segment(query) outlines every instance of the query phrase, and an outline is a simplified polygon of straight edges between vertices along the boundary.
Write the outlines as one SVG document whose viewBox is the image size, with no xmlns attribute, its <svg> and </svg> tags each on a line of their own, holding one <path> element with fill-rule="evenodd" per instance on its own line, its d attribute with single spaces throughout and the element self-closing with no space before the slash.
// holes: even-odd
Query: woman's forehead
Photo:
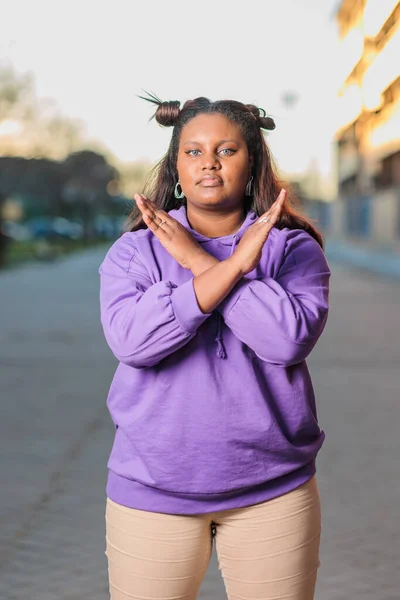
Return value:
<svg viewBox="0 0 400 600">
<path fill-rule="evenodd" d="M 227 139 L 243 139 L 243 136 L 240 127 L 235 123 L 223 115 L 218 113 L 198 115 L 189 121 L 183 128 L 181 134 L 181 142 L 183 143 L 189 140 L 191 141 L 214 138 Z"/>
</svg>

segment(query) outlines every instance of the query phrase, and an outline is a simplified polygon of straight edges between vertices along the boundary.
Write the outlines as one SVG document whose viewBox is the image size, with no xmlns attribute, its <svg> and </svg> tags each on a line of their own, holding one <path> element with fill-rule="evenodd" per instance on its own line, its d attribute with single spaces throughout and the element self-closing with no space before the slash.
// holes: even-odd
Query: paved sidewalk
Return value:
<svg viewBox="0 0 400 600">
<path fill-rule="evenodd" d="M 400 280 L 400 252 L 386 250 L 386 249 L 374 247 L 365 243 L 358 243 L 348 240 L 338 240 L 327 238 L 326 245 L 326 254 L 329 260 L 342 264 L 348 264 L 354 267 L 399 280 Z"/>
<path fill-rule="evenodd" d="M 0 317 L 0 386 L 2 393 L 0 427 L 1 451 L 0 474 L 2 485 L 0 500 L 0 600 L 104 600 L 108 599 L 104 539 L 104 516 L 106 464 L 114 433 L 104 403 L 116 364 L 106 345 L 99 325 L 97 268 L 105 250 L 96 250 L 50 265 L 23 267 L 0 275 L 1 312 Z M 399 515 L 400 475 L 398 426 L 400 411 L 398 308 L 400 304 L 400 284 L 337 263 L 333 262 L 331 310 L 327 328 L 308 363 L 316 390 L 320 422 L 327 435 L 318 463 L 319 483 L 323 505 L 323 530 L 321 561 L 316 600 L 398 600 L 400 596 L 399 549 L 400 520 Z M 226 597 L 214 555 L 200 594 L 200 600 L 221 600 Z"/>
</svg>

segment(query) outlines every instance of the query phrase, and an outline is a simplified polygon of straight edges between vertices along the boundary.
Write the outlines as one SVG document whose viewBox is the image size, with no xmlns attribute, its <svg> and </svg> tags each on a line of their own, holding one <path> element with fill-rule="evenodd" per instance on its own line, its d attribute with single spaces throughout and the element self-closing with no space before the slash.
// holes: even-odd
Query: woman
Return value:
<svg viewBox="0 0 400 600">
<path fill-rule="evenodd" d="M 137 194 L 130 229 L 114 243 L 101 266 L 101 319 L 107 341 L 119 363 L 108 397 L 108 406 L 116 431 L 108 467 L 106 523 L 111 599 L 195 598 L 209 562 L 213 537 L 229 599 L 278 598 L 312 600 L 319 563 L 320 508 L 314 461 L 325 437 L 318 425 L 313 388 L 305 361 L 327 323 L 329 271 L 319 234 L 310 223 L 293 212 L 275 176 L 262 129 L 274 129 L 274 121 L 254 106 L 232 101 L 211 102 L 203 97 L 184 104 L 153 99 L 159 124 L 174 127 L 169 148 L 147 196 Z"/>
</svg>

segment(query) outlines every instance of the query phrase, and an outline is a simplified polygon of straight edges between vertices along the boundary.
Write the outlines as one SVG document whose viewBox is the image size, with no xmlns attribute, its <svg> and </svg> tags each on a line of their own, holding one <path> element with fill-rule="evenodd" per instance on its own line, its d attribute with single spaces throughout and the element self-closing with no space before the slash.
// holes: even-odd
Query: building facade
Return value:
<svg viewBox="0 0 400 600">
<path fill-rule="evenodd" d="M 396 0 L 343 0 L 338 9 L 336 17 L 340 41 L 339 64 L 341 83 L 338 106 L 338 128 L 336 137 L 338 190 L 339 197 L 335 211 L 336 233 L 343 233 L 356 237 L 366 237 L 382 244 L 400 243 L 400 2 Z"/>
</svg>

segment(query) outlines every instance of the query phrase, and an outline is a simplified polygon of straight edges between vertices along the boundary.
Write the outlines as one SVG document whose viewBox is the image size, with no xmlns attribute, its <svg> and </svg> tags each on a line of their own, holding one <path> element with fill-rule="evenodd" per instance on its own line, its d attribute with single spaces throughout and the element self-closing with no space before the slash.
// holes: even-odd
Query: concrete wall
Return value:
<svg viewBox="0 0 400 600">
<path fill-rule="evenodd" d="M 363 240 L 380 247 L 400 247 L 400 189 L 392 189 L 377 193 L 370 197 L 339 198 L 329 204 L 328 217 L 323 228 L 327 236 L 340 239 L 346 238 Z M 315 209 L 311 212 L 307 211 L 312 217 L 319 211 Z"/>
<path fill-rule="evenodd" d="M 399 227 L 400 221 L 399 217 L 400 201 L 400 193 L 390 190 L 379 194 L 373 203 L 373 236 L 376 241 L 381 244 L 393 241 L 399 241 L 400 232 Z"/>
</svg>

